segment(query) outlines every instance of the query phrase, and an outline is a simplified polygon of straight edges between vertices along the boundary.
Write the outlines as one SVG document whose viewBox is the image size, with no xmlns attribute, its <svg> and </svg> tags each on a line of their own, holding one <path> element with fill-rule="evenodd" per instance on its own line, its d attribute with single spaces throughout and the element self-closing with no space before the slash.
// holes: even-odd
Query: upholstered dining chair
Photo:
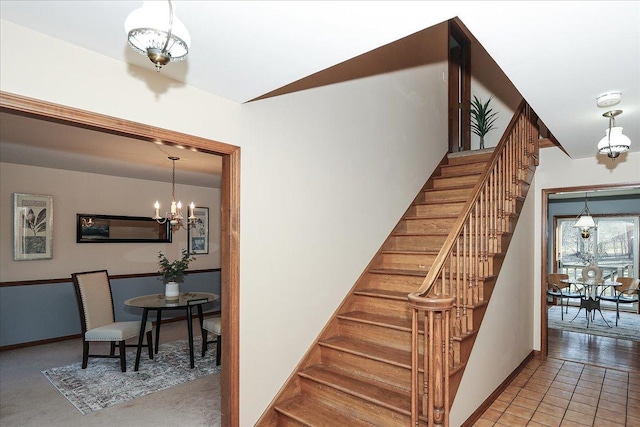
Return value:
<svg viewBox="0 0 640 427">
<path fill-rule="evenodd" d="M 563 321 L 563 300 L 566 300 L 565 306 L 568 313 L 569 299 L 580 299 L 583 297 L 581 289 L 577 285 L 561 282 L 570 278 L 567 274 L 559 273 L 552 273 L 547 276 L 547 295 L 559 299 L 561 311 L 561 318 Z"/>
<path fill-rule="evenodd" d="M 132 321 L 116 322 L 115 318 L 111 287 L 107 270 L 73 273 L 72 276 L 79 308 L 82 328 L 83 352 L 82 369 L 86 369 L 89 357 L 119 358 L 122 372 L 126 372 L 126 347 L 137 347 L 137 345 L 124 343 L 127 339 L 139 336 L 141 325 L 139 321 Z M 89 342 L 110 342 L 110 354 L 89 354 Z M 152 322 L 146 322 L 145 329 L 149 358 L 153 360 L 152 339 Z M 115 356 L 115 346 L 117 342 L 119 347 L 119 355 Z"/>
<path fill-rule="evenodd" d="M 620 317 L 619 304 L 629 304 L 638 303 L 640 298 L 638 292 L 638 290 L 640 279 L 624 277 L 618 277 L 615 281 L 621 283 L 621 285 L 616 287 L 615 290 L 614 295 L 602 295 L 606 289 L 605 287 L 598 299 L 616 303 L 616 326 L 618 325 L 618 321 Z"/>
<path fill-rule="evenodd" d="M 209 344 L 216 342 L 216 366 L 220 365 L 221 357 L 221 321 L 220 317 L 208 317 L 203 320 L 202 329 L 202 356 L 203 358 L 207 350 Z M 216 340 L 208 341 L 208 334 L 209 332 L 216 335 Z"/>
</svg>

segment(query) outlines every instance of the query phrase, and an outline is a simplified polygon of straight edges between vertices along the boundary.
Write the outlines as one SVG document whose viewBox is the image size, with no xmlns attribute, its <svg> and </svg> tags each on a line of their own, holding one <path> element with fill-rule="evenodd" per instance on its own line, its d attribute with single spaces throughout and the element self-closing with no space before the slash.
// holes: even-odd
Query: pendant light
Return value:
<svg viewBox="0 0 640 427">
<path fill-rule="evenodd" d="M 157 72 L 163 66 L 170 62 L 182 61 L 186 59 L 191 42 L 190 36 L 185 26 L 175 15 L 175 8 L 172 1 L 143 1 L 143 6 L 131 12 L 125 21 L 125 28 L 129 44 L 136 52 L 147 56 L 155 65 Z"/>
<path fill-rule="evenodd" d="M 614 161 L 620 154 L 629 150 L 631 143 L 630 139 L 622 133 L 623 127 L 615 127 L 615 117 L 619 115 L 624 111 L 620 110 L 612 110 L 603 114 L 603 116 L 609 118 L 609 127 L 605 131 L 605 137 L 602 138 L 598 144 L 598 153 L 606 155 Z"/>
<path fill-rule="evenodd" d="M 587 201 L 588 200 L 587 193 L 585 193 L 585 207 L 576 218 L 576 222 L 574 227 L 581 229 L 581 237 L 585 239 L 589 238 L 591 234 L 590 229 L 592 228 L 596 228 L 596 225 L 590 212 Z"/>
</svg>

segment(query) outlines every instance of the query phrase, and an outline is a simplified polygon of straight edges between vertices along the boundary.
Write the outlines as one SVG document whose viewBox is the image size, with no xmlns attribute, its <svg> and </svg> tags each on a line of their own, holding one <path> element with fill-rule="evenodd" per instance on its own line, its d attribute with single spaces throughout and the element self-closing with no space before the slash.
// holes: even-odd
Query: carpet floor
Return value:
<svg viewBox="0 0 640 427">
<path fill-rule="evenodd" d="M 568 313 L 564 312 L 564 320 L 561 320 L 560 306 L 551 306 L 548 310 L 548 326 L 549 328 L 602 336 L 638 341 L 640 341 L 640 315 L 628 312 L 621 312 L 617 327 L 616 325 L 616 311 L 602 310 L 602 317 L 599 312 L 595 310 L 595 317 L 589 322 L 589 326 L 587 329 L 587 321 L 584 308 L 579 314 L 578 307 L 568 307 Z M 610 326 L 610 328 L 603 320 L 603 316 Z"/>
<path fill-rule="evenodd" d="M 153 360 L 149 360 L 146 348 L 142 352 L 139 370 L 134 372 L 135 348 L 127 348 L 127 372 L 121 372 L 118 359 L 90 358 L 86 369 L 81 369 L 81 362 L 65 366 L 44 370 L 42 372 L 55 388 L 63 395 L 84 415 L 143 396 L 208 375 L 219 374 L 221 367 L 215 365 L 215 345 L 210 346 L 204 358 L 200 357 L 201 337 L 194 337 L 194 369 L 189 368 L 188 340 L 181 340 L 161 345 Z"/>
</svg>

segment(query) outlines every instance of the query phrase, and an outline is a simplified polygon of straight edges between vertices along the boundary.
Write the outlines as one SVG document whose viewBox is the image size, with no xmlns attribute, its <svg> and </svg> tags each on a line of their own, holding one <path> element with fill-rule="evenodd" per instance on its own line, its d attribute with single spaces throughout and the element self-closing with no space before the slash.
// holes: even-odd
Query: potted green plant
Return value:
<svg viewBox="0 0 640 427">
<path fill-rule="evenodd" d="M 160 251 L 158 254 L 159 265 L 160 267 L 158 272 L 162 275 L 165 283 L 165 298 L 177 298 L 179 295 L 179 283 L 183 282 L 185 273 L 190 263 L 196 259 L 191 256 L 186 248 L 183 248 L 181 252 L 181 258 L 170 262 L 167 258 L 164 253 Z"/>
<path fill-rule="evenodd" d="M 489 105 L 494 96 L 491 96 L 484 104 L 478 97 L 474 95 L 470 110 L 472 117 L 472 121 L 471 126 L 473 133 L 480 137 L 480 149 L 484 149 L 484 137 L 487 133 L 495 128 L 494 124 L 497 119 L 497 112 L 493 112 Z"/>
</svg>

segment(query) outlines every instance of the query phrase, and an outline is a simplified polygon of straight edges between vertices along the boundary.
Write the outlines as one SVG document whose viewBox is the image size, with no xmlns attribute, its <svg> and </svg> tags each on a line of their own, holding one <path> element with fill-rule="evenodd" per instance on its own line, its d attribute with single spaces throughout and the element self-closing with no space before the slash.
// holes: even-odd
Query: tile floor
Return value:
<svg viewBox="0 0 640 427">
<path fill-rule="evenodd" d="M 587 365 L 558 359 L 549 358 L 545 360 L 533 359 L 486 411 L 474 425 L 478 427 L 491 426 L 505 426 L 514 427 L 521 426 L 582 427 L 586 426 L 599 427 L 640 427 L 640 372 L 631 373 Z"/>
</svg>

